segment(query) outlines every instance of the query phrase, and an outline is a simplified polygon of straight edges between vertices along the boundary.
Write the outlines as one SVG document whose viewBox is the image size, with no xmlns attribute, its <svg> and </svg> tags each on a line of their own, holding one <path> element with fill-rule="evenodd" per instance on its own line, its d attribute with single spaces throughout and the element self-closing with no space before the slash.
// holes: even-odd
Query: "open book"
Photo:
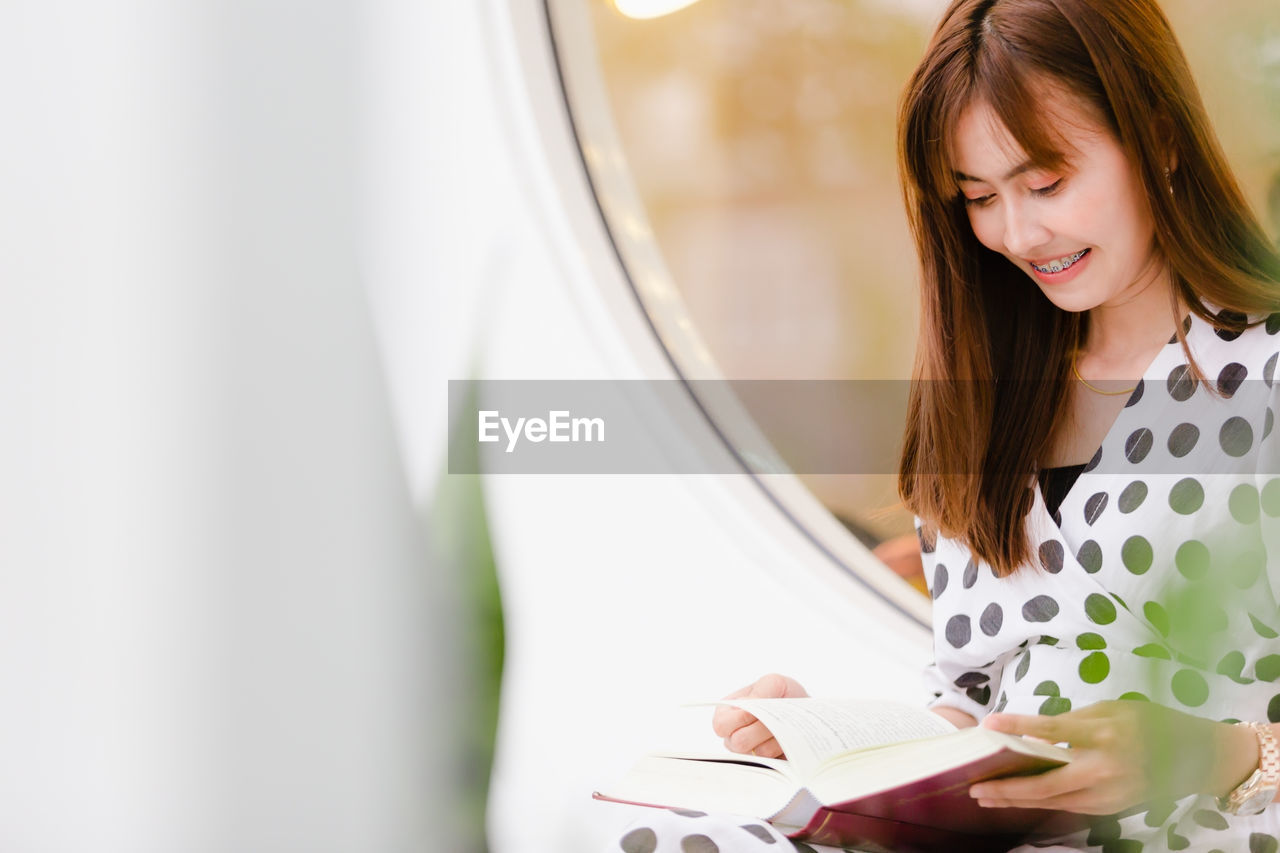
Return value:
<svg viewBox="0 0 1280 853">
<path fill-rule="evenodd" d="M 783 760 L 731 754 L 655 754 L 644 757 L 620 780 L 595 798 L 635 804 L 747 815 L 765 819 L 790 837 L 822 844 L 900 851 L 1005 851 L 1018 842 L 1057 836 L 1086 826 L 1083 816 L 1051 811 L 981 807 L 968 795 L 969 786 L 983 780 L 1042 772 L 1069 762 L 1067 749 L 979 728 L 958 729 L 931 712 L 893 703 L 802 698 L 798 699 L 741 699 L 710 703 L 737 706 L 758 717 L 772 732 L 788 758 Z"/>
</svg>

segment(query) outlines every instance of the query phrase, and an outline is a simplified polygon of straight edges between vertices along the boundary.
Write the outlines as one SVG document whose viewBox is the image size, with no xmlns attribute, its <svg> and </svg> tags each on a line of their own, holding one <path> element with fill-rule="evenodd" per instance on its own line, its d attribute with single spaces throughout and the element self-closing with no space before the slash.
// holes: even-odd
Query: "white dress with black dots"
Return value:
<svg viewBox="0 0 1280 853">
<path fill-rule="evenodd" d="M 1272 388 L 1280 342 L 1280 314 L 1237 335 L 1192 316 L 1186 328 L 1189 346 L 1207 381 L 1221 392 L 1217 397 L 1189 377 L 1185 356 L 1176 339 L 1159 352 L 1089 463 L 1051 517 L 1038 486 L 1028 523 L 1038 563 L 1002 580 L 955 541 L 924 542 L 926 577 L 934 603 L 935 664 L 927 674 L 939 705 L 953 706 L 981 719 L 990 711 L 1051 715 L 1113 699 L 1148 700 L 1214 720 L 1280 721 L 1280 438 L 1272 430 L 1279 389 Z M 1070 846 L 1091 850 L 1277 851 L 1280 807 L 1249 818 L 1223 815 L 1210 797 L 1188 797 L 1115 820 L 1100 820 L 1091 832 L 1067 840 Z"/>
<path fill-rule="evenodd" d="M 925 674 L 937 704 L 955 707 L 981 719 L 992 711 L 1051 715 L 1112 699 L 1149 700 L 1205 718 L 1280 722 L 1280 436 L 1272 430 L 1280 388 L 1272 389 L 1280 348 L 1280 313 L 1237 335 L 1192 316 L 1184 325 L 1190 349 L 1216 396 L 1190 378 L 1181 346 L 1174 339 L 1157 354 L 1093 457 L 1051 517 L 1037 485 L 1027 525 L 1037 545 L 1037 563 L 1001 580 L 957 541 L 922 537 L 925 576 L 933 599 L 935 662 Z M 1091 831 L 1060 840 L 1065 849 L 1126 853 L 1161 851 L 1277 853 L 1280 847 L 1280 805 L 1248 818 L 1223 815 L 1211 797 L 1189 797 L 1121 817 L 1096 821 Z M 792 844 L 765 823 L 743 817 L 637 809 L 637 819 L 609 849 L 638 853 L 789 850 Z M 839 848 L 795 844 L 801 850 L 834 851 Z"/>
</svg>

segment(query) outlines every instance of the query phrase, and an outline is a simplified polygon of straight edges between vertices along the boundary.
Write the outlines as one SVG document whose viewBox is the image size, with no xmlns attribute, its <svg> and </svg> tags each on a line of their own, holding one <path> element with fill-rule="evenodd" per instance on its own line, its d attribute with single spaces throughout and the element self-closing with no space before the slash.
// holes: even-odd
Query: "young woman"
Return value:
<svg viewBox="0 0 1280 853">
<path fill-rule="evenodd" d="M 1280 808 L 1267 806 L 1280 792 L 1280 628 L 1280 436 L 1273 436 L 1273 381 L 1280 345 L 1280 258 L 1249 209 L 1222 155 L 1177 42 L 1155 0 L 955 0 L 947 11 L 902 100 L 899 130 L 904 195 L 922 262 L 921 331 L 900 476 L 901 498 L 918 517 L 925 572 L 934 601 L 933 709 L 958 726 L 980 725 L 1071 745 L 1074 762 L 1039 776 L 977 784 L 969 792 L 986 807 L 1033 806 L 1100 815 L 1093 831 L 1062 840 L 1070 849 L 1277 850 Z M 778 746 L 763 724 L 743 712 L 721 710 L 713 724 L 734 751 L 777 756 Z M 805 695 L 795 681 L 770 675 L 736 695 Z"/>
</svg>

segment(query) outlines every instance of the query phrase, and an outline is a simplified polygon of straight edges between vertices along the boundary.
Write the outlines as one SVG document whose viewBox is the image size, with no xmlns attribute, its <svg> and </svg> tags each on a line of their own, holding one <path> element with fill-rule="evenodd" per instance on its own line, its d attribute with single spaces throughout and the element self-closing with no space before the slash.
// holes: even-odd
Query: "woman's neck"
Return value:
<svg viewBox="0 0 1280 853">
<path fill-rule="evenodd" d="M 1140 366 L 1149 361 L 1152 353 L 1164 345 L 1187 312 L 1180 299 L 1176 316 L 1171 309 L 1173 302 L 1171 296 L 1172 284 L 1167 274 L 1162 272 L 1139 290 L 1121 302 L 1101 305 L 1090 311 L 1088 334 L 1081 348 L 1081 360 L 1086 359 L 1098 368 Z"/>
</svg>

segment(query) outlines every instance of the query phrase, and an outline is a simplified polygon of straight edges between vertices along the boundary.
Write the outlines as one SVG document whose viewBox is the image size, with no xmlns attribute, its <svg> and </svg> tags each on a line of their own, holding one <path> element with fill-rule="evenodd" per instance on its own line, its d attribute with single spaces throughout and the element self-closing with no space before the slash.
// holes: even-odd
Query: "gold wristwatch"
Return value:
<svg viewBox="0 0 1280 853">
<path fill-rule="evenodd" d="M 1253 722 L 1241 722 L 1236 724 L 1252 729 L 1258 738 L 1260 755 L 1259 766 L 1247 779 L 1224 798 L 1218 798 L 1219 810 L 1234 815 L 1254 815 L 1261 812 L 1274 801 L 1277 793 L 1280 789 L 1280 746 L 1269 725 Z"/>
</svg>

